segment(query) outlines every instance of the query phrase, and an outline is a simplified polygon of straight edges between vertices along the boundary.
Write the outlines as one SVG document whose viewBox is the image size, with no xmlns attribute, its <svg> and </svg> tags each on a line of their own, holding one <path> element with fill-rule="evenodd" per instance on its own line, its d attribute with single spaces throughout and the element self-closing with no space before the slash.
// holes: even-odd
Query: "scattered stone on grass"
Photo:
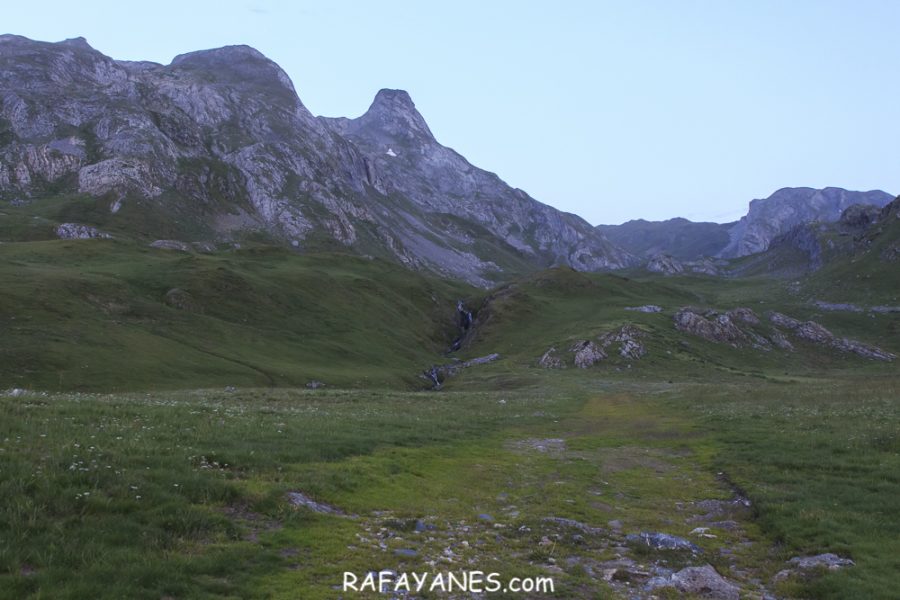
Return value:
<svg viewBox="0 0 900 600">
<path fill-rule="evenodd" d="M 602 529 L 597 527 L 593 527 L 581 522 L 572 519 L 557 517 L 545 517 L 543 521 L 570 528 L 576 529 L 586 534 L 593 535 L 602 535 L 606 532 Z"/>
<path fill-rule="evenodd" d="M 566 443 L 564 439 L 558 438 L 528 438 L 530 439 L 521 440 L 513 442 L 509 445 L 514 449 L 519 450 L 530 450 L 551 455 L 558 455 L 564 453 L 566 449 Z"/>
<path fill-rule="evenodd" d="M 856 565 L 852 559 L 844 558 L 832 553 L 819 554 L 819 555 L 800 557 L 800 556 L 790 559 L 789 563 L 801 570 L 809 570 L 823 567 L 829 570 L 836 570 L 844 567 Z"/>
<path fill-rule="evenodd" d="M 662 312 L 663 308 L 659 306 L 655 305 L 641 305 L 643 306 L 629 307 L 625 307 L 624 310 L 628 311 L 632 311 L 646 313 L 657 313 Z"/>
<path fill-rule="evenodd" d="M 628 544 L 646 546 L 655 550 L 687 550 L 693 553 L 700 553 L 700 548 L 688 540 L 674 535 L 656 532 L 642 532 L 638 534 L 628 534 L 625 539 Z"/>
<path fill-rule="evenodd" d="M 288 500 L 293 506 L 303 507 L 317 513 L 343 516 L 347 516 L 345 512 L 333 506 L 324 503 L 318 502 L 301 492 L 297 491 L 287 492 Z"/>
<path fill-rule="evenodd" d="M 193 248 L 190 244 L 176 240 L 156 240 L 148 245 L 152 248 L 184 252 L 191 252 Z"/>
</svg>

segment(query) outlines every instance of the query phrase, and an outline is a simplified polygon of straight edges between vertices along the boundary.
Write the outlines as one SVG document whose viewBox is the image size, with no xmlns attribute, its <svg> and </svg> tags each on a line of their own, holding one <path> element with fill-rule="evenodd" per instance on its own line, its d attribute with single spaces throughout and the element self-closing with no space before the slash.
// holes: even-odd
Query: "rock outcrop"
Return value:
<svg viewBox="0 0 900 600">
<path fill-rule="evenodd" d="M 659 254 L 652 257 L 648 262 L 645 268 L 651 272 L 659 273 L 669 275 L 682 274 L 685 269 L 683 264 L 669 255 L 663 254 Z"/>
<path fill-rule="evenodd" d="M 638 328 L 631 325 L 625 325 L 618 329 L 603 335 L 599 339 L 600 345 L 602 349 L 606 350 L 613 346 L 617 346 L 618 352 L 620 356 L 627 359 L 636 360 L 641 358 L 648 352 L 640 340 L 647 335 Z"/>
<path fill-rule="evenodd" d="M 613 331 L 600 335 L 594 340 L 578 340 L 569 347 L 572 364 L 578 368 L 585 369 L 591 367 L 608 358 L 611 353 L 616 353 L 622 358 L 630 361 L 640 359 L 647 354 L 646 348 L 641 340 L 647 336 L 645 332 L 635 326 L 627 324 Z M 565 359 L 559 355 L 556 347 L 550 347 L 538 360 L 538 366 L 545 368 L 565 368 L 566 364 Z"/>
<path fill-rule="evenodd" d="M 111 238 L 111 235 L 103 232 L 92 226 L 74 223 L 62 223 L 56 229 L 56 235 L 61 239 L 104 239 Z"/>
<path fill-rule="evenodd" d="M 713 310 L 684 307 L 675 314 L 674 323 L 677 330 L 717 343 L 725 343 L 733 347 L 751 346 L 760 350 L 769 351 L 773 346 L 779 349 L 793 351 L 794 345 L 781 329 L 785 329 L 795 338 L 819 346 L 857 355 L 873 360 L 892 361 L 896 356 L 880 348 L 850 339 L 838 337 L 816 321 L 802 321 L 776 311 L 768 313 L 768 319 L 773 327 L 765 329 L 761 319 L 749 308 L 739 307 L 723 313 Z"/>
<path fill-rule="evenodd" d="M 822 325 L 814 321 L 808 321 L 802 322 L 777 312 L 769 314 L 769 319 L 775 324 L 789 329 L 793 335 L 802 340 L 818 345 L 831 348 L 842 352 L 856 354 L 862 357 L 875 360 L 890 361 L 894 359 L 895 355 L 880 348 L 850 339 L 838 337 Z"/>
<path fill-rule="evenodd" d="M 659 273 L 666 275 L 676 275 L 686 273 L 691 273 L 711 275 L 716 276 L 721 273 L 719 266 L 716 262 L 709 258 L 703 258 L 693 261 L 681 261 L 676 259 L 669 255 L 663 254 L 659 254 L 652 257 L 648 262 L 645 267 L 648 271 Z"/>
<path fill-rule="evenodd" d="M 563 368 L 565 366 L 559 356 L 555 347 L 551 347 L 544 353 L 538 361 L 538 365 L 543 368 L 552 369 Z"/>
<path fill-rule="evenodd" d="M 678 330 L 713 342 L 726 343 L 732 346 L 737 347 L 747 340 L 747 336 L 734 322 L 729 314 L 722 314 L 715 311 L 704 311 L 694 308 L 689 307 L 679 310 L 674 317 L 675 326 Z"/>
<path fill-rule="evenodd" d="M 575 354 L 574 363 L 576 367 L 584 369 L 592 366 L 603 359 L 607 358 L 607 354 L 595 343 L 588 340 L 576 342 L 569 350 Z"/>
</svg>

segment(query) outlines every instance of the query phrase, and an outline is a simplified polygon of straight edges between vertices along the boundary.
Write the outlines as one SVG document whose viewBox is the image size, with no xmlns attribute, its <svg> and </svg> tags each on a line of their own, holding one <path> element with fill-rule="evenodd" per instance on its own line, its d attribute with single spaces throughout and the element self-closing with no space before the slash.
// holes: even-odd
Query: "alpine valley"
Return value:
<svg viewBox="0 0 900 600">
<path fill-rule="evenodd" d="M 900 434 L 900 200 L 883 191 L 786 188 L 750 202 L 747 214 L 735 223 L 696 223 L 683 219 L 596 226 L 540 202 L 438 142 L 406 91 L 382 89 L 359 118 L 320 118 L 307 111 L 283 69 L 249 46 L 233 46 L 178 55 L 169 65 L 113 60 L 78 38 L 52 44 L 6 34 L 0 37 L 0 391 L 0 598 L 345 598 L 340 573 L 482 570 L 511 577 L 552 577 L 553 593 L 498 594 L 518 598 L 893 598 L 900 585 Z M 358 597 L 469 598 L 471 593 L 419 592 Z"/>
</svg>

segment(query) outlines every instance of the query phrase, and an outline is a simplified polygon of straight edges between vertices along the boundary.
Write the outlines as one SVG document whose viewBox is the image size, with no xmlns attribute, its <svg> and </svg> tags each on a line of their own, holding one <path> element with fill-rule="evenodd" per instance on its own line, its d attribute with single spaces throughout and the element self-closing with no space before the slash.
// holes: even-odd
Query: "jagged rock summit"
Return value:
<svg viewBox="0 0 900 600">
<path fill-rule="evenodd" d="M 227 242 L 263 238 L 303 251 L 338 248 L 486 286 L 513 275 L 558 264 L 583 270 L 615 269 L 631 265 L 635 260 L 580 218 L 542 204 L 438 142 L 406 91 L 381 90 L 366 113 L 355 119 L 314 117 L 303 105 L 289 77 L 279 66 L 249 46 L 233 46 L 178 55 L 169 65 L 114 60 L 93 49 L 82 37 L 57 43 L 36 42 L 20 36 L 0 35 L 0 203 L 81 195 L 96 198 L 99 218 L 84 225 L 127 231 L 152 239 L 177 237 L 186 242 Z"/>
</svg>

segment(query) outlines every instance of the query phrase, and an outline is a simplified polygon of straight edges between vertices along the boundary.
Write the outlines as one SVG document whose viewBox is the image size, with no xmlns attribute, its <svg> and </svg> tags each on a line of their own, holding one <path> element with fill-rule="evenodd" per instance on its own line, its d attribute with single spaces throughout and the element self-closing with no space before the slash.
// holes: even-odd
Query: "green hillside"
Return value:
<svg viewBox="0 0 900 600">
<path fill-rule="evenodd" d="M 640 330 L 647 355 L 635 361 L 612 354 L 592 368 L 607 376 L 622 378 L 665 377 L 680 380 L 701 380 L 723 373 L 779 377 L 789 373 L 802 374 L 869 369 L 880 372 L 894 367 L 801 341 L 792 352 L 773 348 L 764 351 L 744 344 L 739 347 L 709 341 L 677 330 L 672 317 L 681 307 L 692 306 L 723 311 L 741 307 L 752 309 L 763 322 L 747 329 L 766 337 L 772 329 L 765 316 L 771 311 L 783 312 L 803 321 L 813 319 L 836 334 L 879 346 L 896 353 L 900 350 L 900 339 L 896 334 L 900 325 L 900 314 L 823 312 L 795 293 L 786 281 L 769 278 L 726 279 L 694 276 L 673 277 L 651 276 L 629 277 L 613 274 L 590 274 L 555 268 L 504 286 L 484 298 L 476 318 L 476 328 L 464 351 L 470 357 L 498 351 L 509 359 L 491 368 L 495 371 L 535 372 L 540 356 L 552 346 L 565 355 L 577 341 L 592 340 L 629 324 Z M 646 313 L 625 309 L 649 304 L 663 308 L 659 313 Z"/>
<path fill-rule="evenodd" d="M 157 250 L 127 241 L 105 240 L 59 240 L 0 244 L 0 303 L 3 332 L 0 365 L 1 388 L 21 387 L 51 390 L 131 390 L 209 386 L 297 386 L 315 379 L 331 385 L 354 386 L 414 385 L 421 369 L 438 359 L 453 338 L 456 297 L 472 291 L 464 286 L 426 278 L 388 262 L 333 254 L 298 255 L 269 245 L 209 254 Z"/>
</svg>

